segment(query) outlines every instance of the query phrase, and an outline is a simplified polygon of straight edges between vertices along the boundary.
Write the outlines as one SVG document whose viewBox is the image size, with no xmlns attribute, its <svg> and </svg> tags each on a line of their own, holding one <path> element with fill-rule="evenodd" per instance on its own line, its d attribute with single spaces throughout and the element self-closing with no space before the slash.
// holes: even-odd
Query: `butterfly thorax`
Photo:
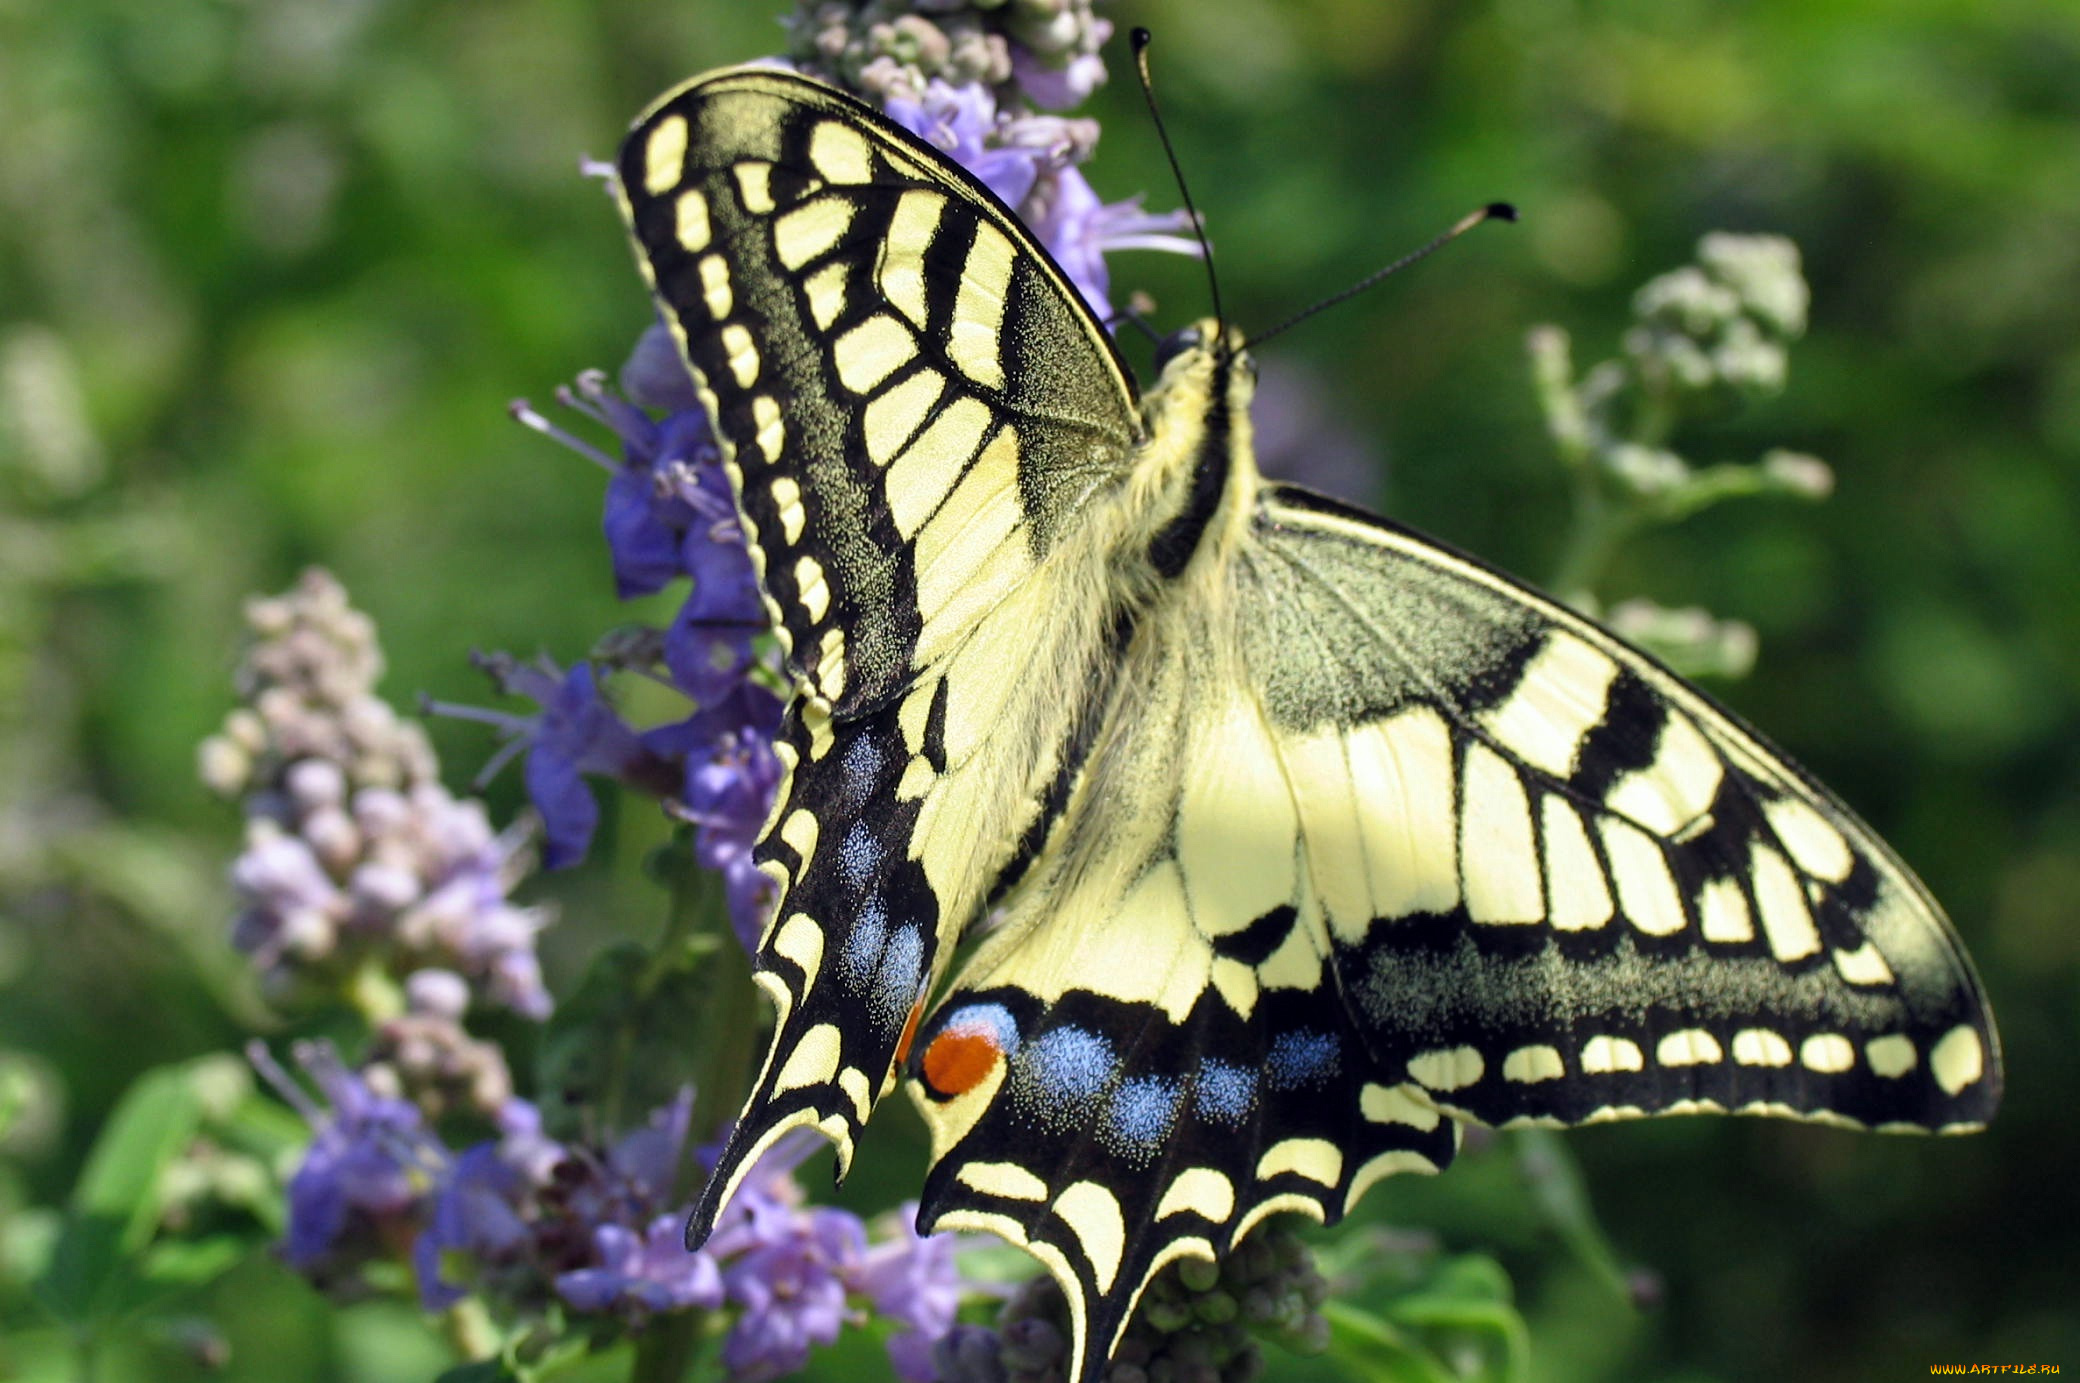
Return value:
<svg viewBox="0 0 2080 1383">
<path fill-rule="evenodd" d="M 1241 333 L 1207 318 L 1166 341 L 1160 378 L 1143 403 L 1144 441 L 1135 456 L 1123 499 L 1133 553 L 1159 582 L 1175 581 L 1196 564 L 1217 567 L 1228 559 L 1247 524 L 1249 507 L 1260 481 L 1252 453 L 1249 407 L 1254 390 L 1255 367 L 1244 351 Z"/>
</svg>

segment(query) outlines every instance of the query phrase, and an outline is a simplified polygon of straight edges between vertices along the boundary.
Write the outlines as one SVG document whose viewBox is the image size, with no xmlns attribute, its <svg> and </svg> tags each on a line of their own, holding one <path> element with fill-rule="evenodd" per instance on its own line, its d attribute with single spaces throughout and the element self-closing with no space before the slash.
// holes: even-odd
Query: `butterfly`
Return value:
<svg viewBox="0 0 2080 1383">
<path fill-rule="evenodd" d="M 1149 1277 L 1178 1257 L 1218 1258 L 1269 1214 L 1337 1221 L 1382 1176 L 1442 1170 L 1467 1123 L 1567 1125 L 1685 1111 L 1760 1113 L 1861 1126 L 1961 1131 L 1983 1124 L 2000 1095 L 1998 1044 L 1978 978 L 1942 911 L 1904 865 L 1828 791 L 1652 657 L 1482 562 L 1382 518 L 1259 475 L 1251 450 L 1252 366 L 1241 334 L 1207 321 L 1169 338 L 1141 395 L 1103 327 L 1013 213 L 947 157 L 859 101 L 784 69 L 740 68 L 694 78 L 641 115 L 618 156 L 619 193 L 643 268 L 711 416 L 793 690 L 776 747 L 785 771 L 757 857 L 779 895 L 755 962 L 777 1014 L 769 1053 L 687 1230 L 696 1246 L 756 1158 L 788 1130 L 811 1125 L 835 1142 L 841 1176 L 875 1104 L 904 1078 L 933 1138 L 918 1228 L 990 1231 L 1027 1250 L 1059 1281 L 1070 1304 L 1075 1377 L 1097 1379 Z"/>
</svg>

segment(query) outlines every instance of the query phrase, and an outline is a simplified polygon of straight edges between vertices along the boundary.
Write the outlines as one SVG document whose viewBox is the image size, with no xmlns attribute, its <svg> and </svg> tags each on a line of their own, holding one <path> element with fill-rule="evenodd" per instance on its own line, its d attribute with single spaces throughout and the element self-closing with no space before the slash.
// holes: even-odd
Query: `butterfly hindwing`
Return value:
<svg viewBox="0 0 2080 1383">
<path fill-rule="evenodd" d="M 1641 653 L 1482 564 L 1397 527 L 1293 489 L 1267 489 L 1239 575 L 1256 618 L 1241 620 L 1299 808 L 1341 988 L 1378 1064 L 1427 1088 L 1439 1104 L 1489 1122 L 1587 1120 L 1693 1109 L 1745 1110 L 1861 1124 L 1960 1130 L 1984 1123 L 1998 1097 L 1997 1048 L 1979 984 L 1942 912 L 1866 826 L 1739 722 Z"/>
<path fill-rule="evenodd" d="M 934 1166 L 921 1201 L 921 1224 L 997 1231 L 1043 1260 L 1069 1297 L 1079 1379 L 1101 1368 L 1149 1278 L 1175 1256 L 1220 1257 L 1267 1214 L 1285 1210 L 1333 1223 L 1382 1175 L 1440 1170 L 1455 1152 L 1459 1126 L 1405 1079 L 1383 1079 L 1352 1016 L 1339 1002 L 1297 812 L 1283 781 L 1277 734 L 1241 673 L 1231 604 L 1213 590 L 1148 611 L 1122 655 L 1118 692 L 1046 850 L 920 1033 L 911 1057 L 912 1091 L 933 1135 Z"/>
<path fill-rule="evenodd" d="M 1075 1358 L 1103 1363 L 1151 1276 L 1178 1256 L 1218 1259 L 1268 1213 L 1291 1212 L 1334 1223 L 1376 1178 L 1393 1172 L 1441 1170 L 1456 1150 L 1459 1126 L 1409 1091 L 1371 1081 L 1361 1039 L 1336 1007 L 1301 989 L 1274 990 L 1245 1019 L 1210 988 L 1180 1013 L 1074 986 L 1043 1002 L 1031 989 L 1032 970 L 1020 968 L 1005 987 L 960 990 L 919 1034 L 912 1090 L 934 1136 L 935 1164 L 922 1192 L 920 1229 L 994 1232 L 1039 1257 L 1065 1289 Z M 1128 929 L 1146 919 L 1122 912 L 1117 926 Z"/>
<path fill-rule="evenodd" d="M 1502 575 L 1405 530 L 1295 489 L 1265 487 L 1235 558 L 1148 611 L 1123 659 L 1123 687 L 1043 859 L 921 1031 L 909 1065 L 936 1159 L 922 1202 L 925 1224 L 997 1231 L 1040 1256 L 1070 1296 L 1080 1360 L 1102 1362 L 1150 1275 L 1176 1255 L 1218 1256 L 1272 1209 L 1333 1223 L 1382 1175 L 1442 1168 L 1465 1120 L 1564 1123 L 1712 1109 L 1951 1131 L 1984 1122 L 1998 1096 L 1997 1049 L 1976 979 L 1938 909 L 1864 826 L 1737 722 L 1638 652 Z"/>
</svg>

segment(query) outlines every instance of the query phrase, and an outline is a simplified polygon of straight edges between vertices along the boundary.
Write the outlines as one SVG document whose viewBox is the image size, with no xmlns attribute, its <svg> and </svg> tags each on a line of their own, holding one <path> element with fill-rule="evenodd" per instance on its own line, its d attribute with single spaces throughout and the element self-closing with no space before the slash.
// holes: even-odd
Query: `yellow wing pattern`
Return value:
<svg viewBox="0 0 2080 1383">
<path fill-rule="evenodd" d="M 1370 515 L 1258 478 L 1249 443 L 1250 368 L 1239 339 L 1205 323 L 1174 339 L 1161 379 L 1139 408 L 1105 334 L 1012 216 L 962 170 L 860 104 L 790 73 L 739 69 L 690 82 L 640 119 L 618 166 L 638 250 L 716 422 L 761 580 L 798 681 L 779 749 L 788 772 L 758 857 L 783 893 L 756 964 L 779 1018 L 763 1071 L 688 1231 L 697 1244 L 756 1153 L 801 1123 L 832 1136 L 844 1161 L 902 1053 L 934 1142 L 921 1226 L 991 1230 L 1027 1248 L 1061 1282 L 1072 1306 L 1076 1378 L 1094 1383 L 1151 1274 L 1178 1256 L 1216 1257 L 1278 1210 L 1334 1222 L 1381 1176 L 1444 1167 L 1464 1121 L 1568 1123 L 1711 1109 L 1934 1131 L 1976 1128 L 1998 1103 L 2000 1054 L 1982 991 L 1948 922 L 1912 875 L 1846 808 L 1739 722 L 1642 653 L 1481 563 Z M 997 917 L 950 983 L 941 975 L 988 909 Z"/>
</svg>

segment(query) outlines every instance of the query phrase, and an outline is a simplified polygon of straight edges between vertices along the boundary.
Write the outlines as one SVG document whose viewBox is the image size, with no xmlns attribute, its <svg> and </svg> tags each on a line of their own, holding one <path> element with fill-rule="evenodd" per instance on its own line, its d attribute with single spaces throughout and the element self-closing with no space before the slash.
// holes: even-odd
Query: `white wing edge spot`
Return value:
<svg viewBox="0 0 2080 1383">
<path fill-rule="evenodd" d="M 1820 1033 L 1808 1036 L 1801 1044 L 1799 1052 L 1800 1063 L 1808 1069 L 1825 1074 L 1837 1074 L 1852 1069 L 1855 1063 L 1855 1047 L 1839 1033 Z"/>
<path fill-rule="evenodd" d="M 689 126 L 684 116 L 675 113 L 656 123 L 644 144 L 644 188 L 651 195 L 660 195 L 669 190 L 681 180 L 686 152 L 689 146 Z"/>
<path fill-rule="evenodd" d="M 675 203 L 675 235 L 681 247 L 689 253 L 699 253 L 707 249 L 713 239 L 707 199 L 698 188 L 689 188 L 681 193 Z"/>
<path fill-rule="evenodd" d="M 1235 1199 L 1234 1186 L 1227 1176 L 1216 1170 L 1204 1167 L 1190 1167 L 1179 1173 L 1166 1190 L 1154 1213 L 1158 1222 L 1174 1214 L 1190 1212 L 1216 1224 L 1225 1223 L 1233 1214 Z"/>
<path fill-rule="evenodd" d="M 1046 1201 L 1049 1189 L 1044 1180 L 1024 1167 L 1012 1162 L 967 1162 L 959 1168 L 955 1178 L 960 1183 L 985 1194 L 1005 1199 L 1034 1202 Z"/>
<path fill-rule="evenodd" d="M 1286 1173 L 1293 1173 L 1325 1186 L 1334 1187 L 1341 1178 L 1343 1154 L 1336 1145 L 1324 1139 L 1296 1138 L 1281 1141 L 1265 1151 L 1256 1166 L 1256 1178 L 1261 1181 Z"/>
<path fill-rule="evenodd" d="M 1686 1029 L 1668 1033 L 1659 1040 L 1656 1047 L 1656 1059 L 1663 1066 L 1677 1067 L 1718 1064 L 1723 1060 L 1724 1054 L 1720 1044 L 1712 1034 L 1702 1029 Z"/>
<path fill-rule="evenodd" d="M 1409 1059 L 1407 1069 L 1409 1075 L 1427 1089 L 1439 1091 L 1456 1090 L 1479 1082 L 1485 1070 L 1484 1058 L 1478 1049 L 1471 1046 L 1427 1051 Z"/>
<path fill-rule="evenodd" d="M 1519 1083 L 1530 1084 L 1565 1077 L 1566 1069 L 1561 1053 L 1552 1045 L 1536 1044 L 1515 1049 L 1506 1057 L 1502 1068 L 1505 1079 Z"/>
<path fill-rule="evenodd" d="M 1792 1064 L 1793 1055 L 1789 1044 L 1783 1036 L 1769 1029 L 1751 1028 L 1735 1033 L 1732 1045 L 1733 1060 L 1739 1065 L 1765 1067 L 1783 1067 Z"/>
<path fill-rule="evenodd" d="M 1644 1056 L 1637 1043 L 1625 1038 L 1598 1034 L 1584 1043 L 1581 1054 L 1581 1067 L 1586 1074 L 1611 1074 L 1621 1072 L 1636 1072 L 1644 1069 Z"/>
<path fill-rule="evenodd" d="M 1875 1038 L 1867 1043 L 1865 1049 L 1866 1060 L 1872 1072 L 1883 1079 L 1897 1079 L 1914 1069 L 1919 1059 L 1918 1052 L 1912 1040 L 1904 1034 L 1893 1033 Z"/>
<path fill-rule="evenodd" d="M 1977 1031 L 1969 1025 L 1959 1025 L 1944 1035 L 1930 1051 L 1930 1066 L 1938 1085 L 1946 1094 L 1954 1096 L 1983 1076 L 1985 1067 L 1984 1049 Z"/>
</svg>

